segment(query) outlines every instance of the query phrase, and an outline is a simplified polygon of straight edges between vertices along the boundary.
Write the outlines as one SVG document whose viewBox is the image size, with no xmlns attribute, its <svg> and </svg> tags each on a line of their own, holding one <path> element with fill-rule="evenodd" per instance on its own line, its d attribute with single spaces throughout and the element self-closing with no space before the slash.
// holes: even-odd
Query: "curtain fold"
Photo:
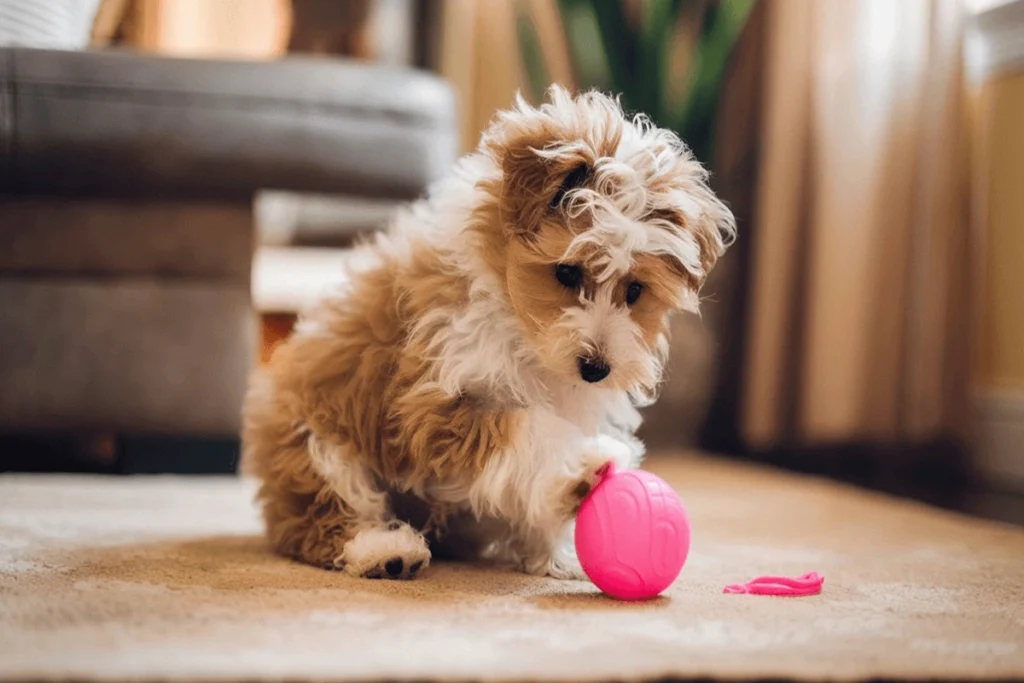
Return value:
<svg viewBox="0 0 1024 683">
<path fill-rule="evenodd" d="M 961 53 L 963 20 L 960 0 L 831 0 L 827 2 L 771 0 L 767 43 L 760 179 L 752 248 L 744 381 L 740 426 L 744 441 L 752 449 L 851 442 L 917 442 L 959 434 L 967 385 L 968 293 L 972 282 L 968 233 L 968 166 Z"/>
</svg>

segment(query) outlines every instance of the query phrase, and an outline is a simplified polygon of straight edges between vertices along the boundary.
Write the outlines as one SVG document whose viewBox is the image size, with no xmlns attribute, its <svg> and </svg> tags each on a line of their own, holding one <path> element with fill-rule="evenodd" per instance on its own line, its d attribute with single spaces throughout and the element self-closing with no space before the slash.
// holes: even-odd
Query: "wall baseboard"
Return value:
<svg viewBox="0 0 1024 683">
<path fill-rule="evenodd" d="M 990 390 L 977 393 L 973 400 L 975 446 L 973 455 L 978 474 L 986 481 L 1000 490 L 1024 493 L 1024 390 Z"/>
<path fill-rule="evenodd" d="M 781 446 L 768 450 L 738 452 L 737 457 L 775 466 L 792 471 L 821 476 L 899 497 L 913 499 L 944 508 L 962 510 L 980 483 L 965 445 L 951 439 L 934 439 L 920 442 L 850 442 L 797 446 Z"/>
</svg>

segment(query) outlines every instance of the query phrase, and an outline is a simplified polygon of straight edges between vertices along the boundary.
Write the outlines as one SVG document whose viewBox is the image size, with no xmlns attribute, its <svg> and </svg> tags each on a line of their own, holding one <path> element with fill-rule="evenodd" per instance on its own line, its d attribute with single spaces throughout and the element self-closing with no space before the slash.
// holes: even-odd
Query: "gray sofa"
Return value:
<svg viewBox="0 0 1024 683">
<path fill-rule="evenodd" d="M 250 272 L 254 247 L 253 197 L 263 189 L 375 199 L 409 199 L 450 166 L 457 147 L 453 95 L 443 80 L 423 72 L 319 59 L 289 59 L 263 63 L 178 60 L 115 51 L 71 52 L 0 49 L 0 434 L 100 434 L 234 439 L 246 378 L 258 355 L 257 323 L 250 296 Z"/>
</svg>

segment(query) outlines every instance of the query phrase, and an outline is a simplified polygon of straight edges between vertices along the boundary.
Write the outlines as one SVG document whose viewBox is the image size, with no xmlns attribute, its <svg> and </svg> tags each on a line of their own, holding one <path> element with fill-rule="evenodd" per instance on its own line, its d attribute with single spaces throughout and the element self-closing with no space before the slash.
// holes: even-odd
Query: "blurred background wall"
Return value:
<svg viewBox="0 0 1024 683">
<path fill-rule="evenodd" d="M 986 478 L 1003 490 L 1024 492 L 1024 267 L 1024 115 L 1024 3 L 977 0 L 970 8 L 975 12 L 968 37 L 968 53 L 972 90 L 973 193 L 977 198 L 974 222 L 979 248 L 977 253 L 979 280 L 976 310 L 978 320 L 974 359 L 973 386 L 973 459 Z"/>
</svg>

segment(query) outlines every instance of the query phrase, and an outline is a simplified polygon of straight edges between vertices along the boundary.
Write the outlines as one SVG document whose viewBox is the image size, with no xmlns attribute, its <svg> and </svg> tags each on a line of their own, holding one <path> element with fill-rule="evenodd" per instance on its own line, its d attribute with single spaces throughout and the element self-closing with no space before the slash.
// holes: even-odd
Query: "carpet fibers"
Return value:
<svg viewBox="0 0 1024 683">
<path fill-rule="evenodd" d="M 483 568 L 438 564 L 415 582 L 358 581 L 270 555 L 261 538 L 250 482 L 234 479 L 40 477 L 0 476 L 0 679 L 225 681 L 302 680 L 601 680 L 670 677 L 822 679 L 1024 677 L 1024 531 L 970 519 L 819 480 L 695 457 L 652 460 L 651 468 L 677 487 L 690 509 L 695 536 L 689 562 L 665 597 L 643 604 L 617 603 L 598 594 L 590 583 L 547 580 Z M 815 569 L 827 577 L 822 595 L 804 599 L 722 594 L 723 585 L 770 573 L 798 575 Z"/>
</svg>

